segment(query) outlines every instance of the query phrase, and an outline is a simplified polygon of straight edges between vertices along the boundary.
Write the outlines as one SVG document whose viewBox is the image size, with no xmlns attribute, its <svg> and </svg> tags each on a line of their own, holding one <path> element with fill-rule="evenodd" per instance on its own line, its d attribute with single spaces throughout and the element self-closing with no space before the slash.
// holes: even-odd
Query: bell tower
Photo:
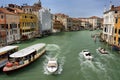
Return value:
<svg viewBox="0 0 120 80">
<path fill-rule="evenodd" d="M 38 6 L 39 7 L 43 7 L 41 5 L 41 1 L 39 0 L 37 4 Z"/>
</svg>

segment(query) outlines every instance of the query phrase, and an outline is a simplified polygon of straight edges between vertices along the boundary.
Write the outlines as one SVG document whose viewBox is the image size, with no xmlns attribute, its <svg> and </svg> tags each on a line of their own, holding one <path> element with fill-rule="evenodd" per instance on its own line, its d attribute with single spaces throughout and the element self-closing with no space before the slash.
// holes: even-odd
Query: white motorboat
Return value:
<svg viewBox="0 0 120 80">
<path fill-rule="evenodd" d="M 99 53 L 104 54 L 108 54 L 108 50 L 107 52 L 104 48 L 98 47 L 100 48 L 96 49 Z"/>
<path fill-rule="evenodd" d="M 52 58 L 50 59 L 49 59 L 46 67 L 49 72 L 52 73 L 56 72 L 58 68 L 58 63 L 56 59 Z"/>
<path fill-rule="evenodd" d="M 88 50 L 82 50 L 82 53 L 85 59 L 90 60 L 94 59 L 93 58 L 91 54 Z"/>
</svg>

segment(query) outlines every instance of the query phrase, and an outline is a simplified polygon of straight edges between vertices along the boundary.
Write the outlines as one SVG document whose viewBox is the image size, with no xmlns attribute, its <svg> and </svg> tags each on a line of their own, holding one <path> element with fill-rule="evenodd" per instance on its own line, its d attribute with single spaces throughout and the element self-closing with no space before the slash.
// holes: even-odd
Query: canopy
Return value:
<svg viewBox="0 0 120 80">
<path fill-rule="evenodd" d="M 38 43 L 40 44 L 36 44 L 29 47 L 23 49 L 10 55 L 10 57 L 15 58 L 23 57 L 28 55 L 34 52 L 35 51 L 37 51 L 43 48 L 43 46 L 44 48 L 46 44 L 44 43 Z"/>
<path fill-rule="evenodd" d="M 18 46 L 7 46 L 0 48 L 0 55 L 5 53 L 6 52 L 16 48 L 18 48 Z"/>
</svg>

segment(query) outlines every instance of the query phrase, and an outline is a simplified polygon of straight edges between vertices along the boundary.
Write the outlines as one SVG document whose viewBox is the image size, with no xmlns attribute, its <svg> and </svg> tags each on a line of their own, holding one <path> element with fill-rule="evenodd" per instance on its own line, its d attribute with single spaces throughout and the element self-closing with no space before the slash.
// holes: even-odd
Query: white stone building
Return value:
<svg viewBox="0 0 120 80">
<path fill-rule="evenodd" d="M 52 15 L 50 11 L 50 9 L 44 8 L 40 9 L 39 11 L 40 15 L 39 13 L 40 17 L 40 30 L 42 31 L 40 31 L 42 35 L 50 34 L 52 31 L 52 24 L 53 26 L 52 21 Z"/>
<path fill-rule="evenodd" d="M 120 6 L 114 7 L 114 5 L 112 5 L 108 11 L 107 9 L 104 13 L 103 18 L 104 19 L 103 22 L 103 37 L 102 35 L 103 40 L 104 40 L 110 44 L 114 43 L 113 42 L 113 37 L 114 33 L 113 35 L 114 31 L 115 18 L 115 14 L 119 12 L 120 10 Z"/>
</svg>

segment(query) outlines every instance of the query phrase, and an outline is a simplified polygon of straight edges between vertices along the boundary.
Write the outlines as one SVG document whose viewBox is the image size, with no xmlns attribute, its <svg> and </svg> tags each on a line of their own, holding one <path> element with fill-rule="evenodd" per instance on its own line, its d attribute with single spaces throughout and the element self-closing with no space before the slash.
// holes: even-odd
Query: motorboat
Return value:
<svg viewBox="0 0 120 80">
<path fill-rule="evenodd" d="M 104 54 L 108 54 L 108 50 L 107 52 L 104 48 L 98 47 L 100 48 L 96 49 L 99 53 Z"/>
<path fill-rule="evenodd" d="M 85 59 L 90 60 L 94 59 L 93 58 L 91 54 L 88 50 L 82 50 L 82 53 Z"/>
<path fill-rule="evenodd" d="M 52 58 L 50 59 L 49 59 L 46 67 L 48 71 L 48 72 L 52 73 L 56 72 L 58 68 L 58 64 L 57 59 L 53 58 Z"/>
</svg>

